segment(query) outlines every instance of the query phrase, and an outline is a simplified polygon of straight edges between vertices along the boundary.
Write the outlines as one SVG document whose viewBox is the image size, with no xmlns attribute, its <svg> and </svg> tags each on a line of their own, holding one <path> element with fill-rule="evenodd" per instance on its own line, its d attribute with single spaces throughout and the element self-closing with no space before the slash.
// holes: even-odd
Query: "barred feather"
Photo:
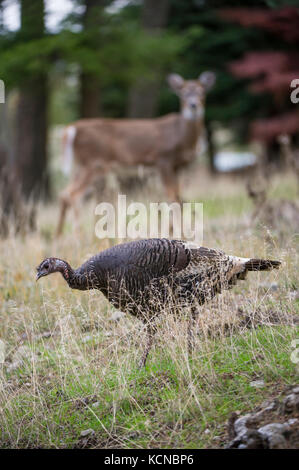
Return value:
<svg viewBox="0 0 299 470">
<path fill-rule="evenodd" d="M 245 263 L 245 268 L 249 271 L 262 271 L 267 270 L 278 269 L 282 262 L 278 261 L 271 260 L 255 259 L 250 259 L 249 261 Z"/>
<path fill-rule="evenodd" d="M 37 271 L 42 273 L 39 277 L 59 270 L 71 288 L 83 290 L 92 289 L 99 289 L 108 299 L 115 306 L 147 321 L 161 312 L 167 304 L 183 308 L 194 303 L 203 304 L 225 289 L 230 289 L 240 279 L 245 279 L 248 271 L 267 270 L 280 267 L 279 261 L 244 258 L 227 255 L 222 251 L 198 246 L 179 240 L 157 239 L 146 239 L 118 245 L 99 253 L 91 258 L 75 271 L 64 261 L 52 258 L 43 261 Z M 49 266 L 49 272 L 44 274 L 42 270 L 45 265 Z"/>
</svg>

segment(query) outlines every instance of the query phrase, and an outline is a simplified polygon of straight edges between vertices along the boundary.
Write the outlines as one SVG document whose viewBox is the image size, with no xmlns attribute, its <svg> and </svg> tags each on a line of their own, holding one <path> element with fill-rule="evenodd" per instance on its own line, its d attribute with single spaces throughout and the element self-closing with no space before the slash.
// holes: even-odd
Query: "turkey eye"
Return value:
<svg viewBox="0 0 299 470">
<path fill-rule="evenodd" d="M 47 269 L 49 268 L 49 264 L 48 263 L 44 265 L 44 268 Z"/>
</svg>

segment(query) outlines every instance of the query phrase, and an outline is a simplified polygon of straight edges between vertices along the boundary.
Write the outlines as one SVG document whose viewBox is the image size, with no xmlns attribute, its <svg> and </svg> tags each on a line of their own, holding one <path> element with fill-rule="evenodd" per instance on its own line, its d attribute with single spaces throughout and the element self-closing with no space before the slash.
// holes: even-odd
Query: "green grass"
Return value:
<svg viewBox="0 0 299 470">
<path fill-rule="evenodd" d="M 2 435 L 2 446 L 13 446 L 17 441 L 19 429 L 16 423 L 22 424 L 22 437 L 16 446 L 43 447 L 72 447 L 78 443 L 81 431 L 91 428 L 95 431 L 100 446 L 145 447 L 149 444 L 154 447 L 188 447 L 193 448 L 210 446 L 214 436 L 224 431 L 223 424 L 233 410 L 248 411 L 279 387 L 296 382 L 296 368 L 289 360 L 291 340 L 295 338 L 295 331 L 284 326 L 259 328 L 235 336 L 204 342 L 204 350 L 195 354 L 192 361 L 188 362 L 180 350 L 176 351 L 175 362 L 172 354 L 157 347 L 145 370 L 138 370 L 134 363 L 122 367 L 112 362 L 102 376 L 97 366 L 83 371 L 79 361 L 64 355 L 59 349 L 56 358 L 45 353 L 41 344 L 33 350 L 41 354 L 41 360 L 35 368 L 30 362 L 17 372 L 21 389 L 10 398 L 2 411 L 2 423 L 5 422 L 6 429 Z M 266 383 L 262 389 L 252 388 L 250 382 L 261 377 Z M 44 384 L 43 375 L 51 372 L 53 379 Z M 208 435 L 201 432 L 207 427 L 212 431 Z M 92 397 L 91 403 L 85 405 L 86 397 Z M 84 353 L 90 354 L 91 345 Z"/>
<path fill-rule="evenodd" d="M 235 196 L 219 196 L 207 198 L 203 198 L 196 202 L 203 203 L 204 216 L 208 218 L 215 218 L 223 216 L 223 214 L 227 214 L 229 217 L 234 216 L 239 216 L 245 212 L 243 211 L 249 211 L 252 206 L 252 204 L 245 194 L 241 194 L 237 199 Z"/>
<path fill-rule="evenodd" d="M 281 270 L 268 273 L 250 273 L 248 279 L 203 307 L 199 315 L 195 349 L 192 359 L 188 359 L 186 338 L 187 316 L 175 320 L 170 313 L 162 317 L 155 344 L 149 356 L 146 369 L 136 369 L 145 338 L 139 321 L 127 315 L 117 323 L 110 320 L 112 309 L 99 292 L 70 291 L 59 274 L 35 283 L 35 267 L 46 255 L 61 256 L 77 267 L 89 256 L 108 245 L 94 239 L 82 223 L 82 233 L 74 233 L 72 222 L 61 240 L 51 238 L 57 216 L 57 208 L 52 206 L 39 210 L 38 232 L 26 238 L 14 237 L 0 241 L 1 264 L 0 269 L 0 338 L 5 344 L 5 361 L 0 370 L 0 447 L 26 448 L 33 447 L 69 448 L 80 446 L 103 448 L 207 448 L 224 446 L 226 441 L 226 421 L 232 411 L 248 412 L 269 397 L 277 396 L 286 386 L 298 382 L 298 366 L 291 361 L 291 342 L 298 337 L 299 302 L 292 294 L 298 290 L 298 243 L 290 230 L 287 239 L 265 237 L 267 232 L 253 227 L 244 227 L 240 220 L 250 214 L 250 203 L 240 188 L 222 181 L 214 183 L 213 191 L 201 191 L 192 199 L 204 202 L 205 245 L 219 247 L 228 252 L 246 256 L 269 256 L 283 260 Z M 275 182 L 278 194 L 285 194 L 289 185 L 283 180 Z M 81 431 L 93 429 L 95 434 L 85 440 L 80 437 Z M 264 386 L 258 389 L 249 384 L 256 380 L 264 380 Z M 88 209 L 83 216 L 83 220 L 93 211 Z M 287 194 L 293 198 L 293 188 Z M 243 318 L 251 320 L 247 326 Z"/>
</svg>

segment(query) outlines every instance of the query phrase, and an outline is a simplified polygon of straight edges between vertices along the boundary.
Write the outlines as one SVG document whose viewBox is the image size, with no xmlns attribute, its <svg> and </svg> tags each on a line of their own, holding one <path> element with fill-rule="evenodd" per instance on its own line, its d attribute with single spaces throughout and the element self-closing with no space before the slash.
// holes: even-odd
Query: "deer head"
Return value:
<svg viewBox="0 0 299 470">
<path fill-rule="evenodd" d="M 170 86 L 179 98 L 181 103 L 181 112 L 184 119 L 191 120 L 197 120 L 202 119 L 204 115 L 205 99 L 206 92 L 214 85 L 215 79 L 215 74 L 212 72 L 203 72 L 198 78 L 197 80 L 184 80 L 179 74 L 172 74 L 168 76 L 168 82 Z"/>
</svg>

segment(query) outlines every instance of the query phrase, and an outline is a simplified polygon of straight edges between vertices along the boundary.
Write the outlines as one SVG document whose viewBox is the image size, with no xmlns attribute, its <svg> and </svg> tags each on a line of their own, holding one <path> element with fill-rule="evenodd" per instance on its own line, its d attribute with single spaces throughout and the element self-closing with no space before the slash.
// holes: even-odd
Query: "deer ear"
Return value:
<svg viewBox="0 0 299 470">
<path fill-rule="evenodd" d="M 178 74 L 171 74 L 167 76 L 168 83 L 172 89 L 176 92 L 179 92 L 183 86 L 184 84 L 184 79 Z"/>
<path fill-rule="evenodd" d="M 198 79 L 200 81 L 201 85 L 203 85 L 206 91 L 210 89 L 214 84 L 216 80 L 216 76 L 213 72 L 207 71 L 202 73 L 201 73 Z"/>
</svg>

